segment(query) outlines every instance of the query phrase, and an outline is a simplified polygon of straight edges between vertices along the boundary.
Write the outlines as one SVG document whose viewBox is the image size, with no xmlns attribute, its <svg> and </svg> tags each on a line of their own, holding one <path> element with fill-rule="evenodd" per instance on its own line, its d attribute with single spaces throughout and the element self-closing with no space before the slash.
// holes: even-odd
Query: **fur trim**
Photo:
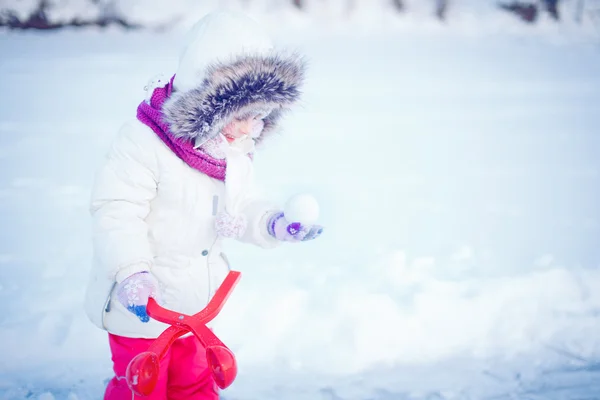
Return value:
<svg viewBox="0 0 600 400">
<path fill-rule="evenodd" d="M 305 62 L 296 55 L 285 57 L 278 55 L 270 56 L 245 56 L 226 64 L 216 63 L 207 67 L 206 76 L 201 86 L 185 92 L 174 92 L 163 106 L 163 114 L 173 136 L 197 141 L 204 141 L 216 136 L 234 117 L 257 110 L 268 108 L 274 110 L 264 120 L 265 126 L 261 135 L 256 140 L 257 145 L 266 135 L 274 130 L 283 113 L 299 100 L 301 86 L 304 80 Z"/>
</svg>

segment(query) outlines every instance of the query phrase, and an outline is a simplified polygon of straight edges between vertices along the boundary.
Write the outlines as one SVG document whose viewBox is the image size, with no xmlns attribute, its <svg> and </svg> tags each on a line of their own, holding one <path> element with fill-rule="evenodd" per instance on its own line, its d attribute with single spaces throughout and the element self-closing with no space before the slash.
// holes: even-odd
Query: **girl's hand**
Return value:
<svg viewBox="0 0 600 400">
<path fill-rule="evenodd" d="M 148 322 L 150 318 L 147 313 L 146 306 L 150 297 L 154 298 L 159 302 L 158 282 L 154 276 L 148 272 L 140 272 L 134 274 L 127 278 L 117 285 L 116 292 L 119 302 L 129 311 L 136 315 L 144 323 Z"/>
<path fill-rule="evenodd" d="M 288 221 L 285 217 L 283 211 L 272 215 L 268 220 L 268 224 L 267 228 L 270 235 L 279 240 L 290 242 L 301 242 L 315 239 L 321 235 L 323 231 L 323 227 L 319 225 L 307 224 L 303 224 L 299 222 Z"/>
</svg>

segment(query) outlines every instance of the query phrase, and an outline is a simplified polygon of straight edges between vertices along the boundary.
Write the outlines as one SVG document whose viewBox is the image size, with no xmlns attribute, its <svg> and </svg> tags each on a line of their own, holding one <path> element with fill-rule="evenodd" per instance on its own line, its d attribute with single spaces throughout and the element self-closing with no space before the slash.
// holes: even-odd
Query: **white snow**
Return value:
<svg viewBox="0 0 600 400">
<path fill-rule="evenodd" d="M 411 22 L 369 30 L 364 22 L 351 27 L 306 31 L 270 25 L 278 40 L 307 54 L 310 64 L 303 106 L 285 120 L 286 133 L 274 139 L 256 158 L 256 176 L 266 194 L 283 204 L 294 193 L 312 193 L 319 201 L 324 234 L 317 240 L 267 251 L 234 243 L 227 244 L 228 259 L 243 275 L 240 283 L 214 326 L 219 336 L 234 351 L 239 363 L 239 378 L 224 394 L 225 399 L 475 399 L 490 398 L 535 399 L 594 398 L 600 390 L 600 291 L 600 206 L 600 135 L 600 56 L 595 35 L 572 28 L 512 29 L 512 23 L 488 29 L 471 24 L 443 27 Z M 112 372 L 106 336 L 83 315 L 82 300 L 92 254 L 87 200 L 94 172 L 121 122 L 134 115 L 150 76 L 176 68 L 180 31 L 165 34 L 91 30 L 49 34 L 13 33 L 0 35 L 0 70 L 4 95 L 0 101 L 0 349 L 0 399 L 99 399 Z"/>
</svg>

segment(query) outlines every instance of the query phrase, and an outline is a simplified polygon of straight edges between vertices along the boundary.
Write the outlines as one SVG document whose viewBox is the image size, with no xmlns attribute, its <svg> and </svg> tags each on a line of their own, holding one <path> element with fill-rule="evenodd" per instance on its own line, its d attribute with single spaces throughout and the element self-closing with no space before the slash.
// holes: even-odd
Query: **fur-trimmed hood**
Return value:
<svg viewBox="0 0 600 400">
<path fill-rule="evenodd" d="M 193 140 L 197 145 L 214 136 L 233 118 L 253 112 L 267 110 L 268 115 L 264 118 L 265 126 L 261 135 L 255 140 L 258 145 L 268 134 L 274 131 L 282 114 L 298 101 L 301 93 L 300 88 L 304 79 L 305 64 L 303 59 L 295 54 L 287 55 L 275 52 L 268 38 L 256 23 L 244 15 L 228 12 L 218 12 L 206 16 L 193 27 L 188 35 L 188 42 L 181 55 L 179 66 L 173 83 L 174 91 L 163 107 L 164 120 L 169 126 L 172 136 Z"/>
</svg>

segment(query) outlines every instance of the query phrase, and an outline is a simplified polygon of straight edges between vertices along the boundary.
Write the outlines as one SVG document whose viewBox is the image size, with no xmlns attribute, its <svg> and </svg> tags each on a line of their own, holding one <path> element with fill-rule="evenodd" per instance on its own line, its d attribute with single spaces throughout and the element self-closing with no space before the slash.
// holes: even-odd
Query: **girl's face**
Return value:
<svg viewBox="0 0 600 400">
<path fill-rule="evenodd" d="M 254 137 L 258 137 L 264 128 L 264 122 L 261 115 L 254 116 L 250 116 L 242 118 L 237 118 L 233 120 L 223 128 L 221 132 L 229 143 L 246 136 Z"/>
</svg>

